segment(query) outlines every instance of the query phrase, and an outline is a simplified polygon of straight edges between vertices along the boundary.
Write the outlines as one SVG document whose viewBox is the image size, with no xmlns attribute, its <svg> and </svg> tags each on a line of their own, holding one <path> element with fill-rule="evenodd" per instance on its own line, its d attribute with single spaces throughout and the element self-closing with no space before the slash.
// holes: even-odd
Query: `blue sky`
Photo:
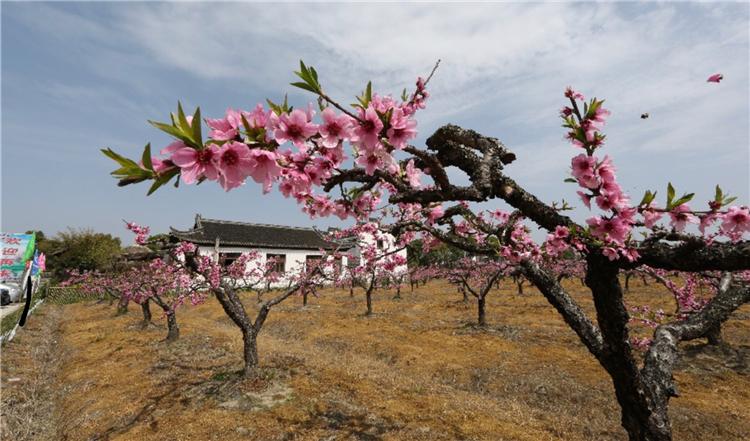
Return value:
<svg viewBox="0 0 750 441">
<path fill-rule="evenodd" d="M 258 5 L 245 3 L 2 3 L 2 231 L 16 232 L 39 228 L 49 235 L 70 227 L 89 227 L 131 240 L 123 229 L 121 218 L 149 225 L 157 232 L 189 226 L 198 211 L 206 217 L 303 226 L 312 224 L 295 203 L 276 194 L 263 195 L 259 186 L 250 184 L 226 194 L 218 185 L 166 187 L 146 198 L 147 185 L 118 188 L 109 174 L 114 164 L 98 152 L 104 146 L 135 158 L 149 140 L 156 147 L 166 146 L 168 138 L 146 123 L 148 119 L 165 121 L 179 99 L 188 109 L 200 104 L 203 114 L 219 118 L 227 107 L 250 108 L 267 97 L 277 101 L 286 91 L 295 106 L 305 105 L 311 97 L 288 86 L 300 58 L 316 67 L 328 92 L 346 102 L 371 79 L 377 92 L 398 94 L 441 58 L 442 64 L 430 86 L 432 97 L 419 119 L 419 146 L 440 124 L 455 123 L 501 139 L 519 158 L 506 172 L 548 202 L 564 198 L 578 205 L 573 184 L 562 184 L 575 151 L 564 140 L 557 113 L 564 102 L 561 91 L 570 84 L 588 96 L 605 97 L 612 116 L 605 130 L 608 136 L 607 153 L 614 157 L 622 187 L 638 200 L 645 189 L 663 190 L 670 179 L 679 191 L 696 191 L 696 207 L 701 207 L 717 183 L 747 205 L 750 191 L 749 125 L 749 3 L 622 3 L 612 4 L 518 3 L 483 5 L 301 4 Z M 705 83 L 706 77 L 720 71 L 726 78 L 721 84 Z M 321 227 L 339 223 L 333 218 L 313 221 Z M 588 213 L 578 209 L 574 216 L 582 221 Z"/>
</svg>

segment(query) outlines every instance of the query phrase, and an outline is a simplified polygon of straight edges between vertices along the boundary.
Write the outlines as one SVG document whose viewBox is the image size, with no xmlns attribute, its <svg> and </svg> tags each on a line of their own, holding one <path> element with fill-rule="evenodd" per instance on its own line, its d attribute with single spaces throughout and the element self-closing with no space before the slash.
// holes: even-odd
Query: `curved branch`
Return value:
<svg viewBox="0 0 750 441">
<path fill-rule="evenodd" d="M 708 331 L 727 320 L 734 311 L 744 304 L 750 302 L 750 286 L 737 283 L 731 283 L 731 275 L 726 273 L 721 282 L 718 293 L 701 311 L 680 322 L 667 324 L 657 327 L 652 344 L 646 355 L 641 373 L 656 395 L 666 397 L 677 396 L 677 391 L 672 378 L 673 367 L 677 360 L 677 346 L 680 341 L 685 341 L 705 336 Z"/>
<path fill-rule="evenodd" d="M 654 268 L 692 272 L 715 270 L 720 271 L 736 271 L 750 269 L 750 240 L 736 243 L 715 242 L 709 245 L 701 242 L 691 242 L 674 245 L 665 243 L 657 243 L 637 249 L 641 257 L 634 264 L 623 264 L 623 267 L 632 268 L 641 265 L 647 265 Z"/>
<path fill-rule="evenodd" d="M 599 359 L 603 352 L 604 342 L 600 331 L 591 321 L 580 307 L 568 294 L 552 275 L 551 276 L 534 262 L 526 260 L 521 263 L 523 275 L 539 289 L 552 306 L 556 308 L 564 320 L 576 333 L 592 354 Z"/>
</svg>

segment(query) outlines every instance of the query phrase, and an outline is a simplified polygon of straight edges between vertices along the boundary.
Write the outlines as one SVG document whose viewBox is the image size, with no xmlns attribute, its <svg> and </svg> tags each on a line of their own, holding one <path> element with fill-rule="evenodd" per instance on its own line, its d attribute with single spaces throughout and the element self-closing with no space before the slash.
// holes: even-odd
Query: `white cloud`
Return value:
<svg viewBox="0 0 750 441">
<path fill-rule="evenodd" d="M 209 81 L 228 80 L 243 85 L 286 90 L 299 57 L 316 66 L 332 95 L 344 98 L 359 91 L 368 78 L 388 93 L 412 86 L 414 76 L 426 74 L 437 58 L 444 60 L 431 86 L 433 98 L 420 120 L 420 127 L 429 130 L 451 118 L 473 118 L 486 133 L 505 139 L 509 131 L 526 133 L 519 143 L 508 147 L 542 159 L 529 160 L 521 174 L 546 173 L 568 161 L 556 111 L 563 103 L 561 89 L 571 83 L 589 95 L 605 96 L 614 113 L 608 130 L 610 150 L 627 166 L 656 154 L 696 155 L 715 152 L 718 146 L 742 158 L 748 142 L 747 18 L 737 13 L 737 5 L 660 4 L 638 5 L 545 3 L 541 4 L 426 5 L 380 4 L 354 5 L 282 4 L 275 5 L 225 4 L 178 4 L 138 5 L 118 10 L 121 21 L 115 26 L 150 53 L 152 59 Z M 728 77 L 721 85 L 705 84 L 705 78 L 719 69 Z M 647 111 L 652 117 L 644 122 L 638 116 Z"/>
<path fill-rule="evenodd" d="M 256 89 L 275 98 L 294 91 L 288 84 L 300 58 L 315 66 L 329 92 L 346 103 L 371 78 L 379 91 L 398 94 L 403 87 L 412 88 L 415 76 L 427 74 L 437 58 L 443 61 L 429 89 L 433 95 L 418 121 L 423 138 L 439 125 L 451 121 L 502 139 L 520 158 L 507 172 L 545 198 L 575 197 L 573 186 L 560 183 L 575 151 L 564 142 L 557 111 L 564 103 L 561 92 L 567 84 L 581 89 L 588 96 L 604 97 L 613 114 L 607 129 L 607 153 L 615 157 L 624 186 L 637 197 L 644 188 L 663 188 L 668 179 L 678 184 L 680 190 L 710 190 L 716 180 L 747 203 L 749 189 L 748 174 L 748 12 L 750 5 L 725 3 L 698 4 L 652 3 L 622 4 L 581 3 L 483 4 L 358 4 L 130 3 L 13 6 L 15 19 L 21 20 L 30 33 L 45 35 L 86 66 L 86 73 L 102 80 L 88 85 L 57 78 L 41 85 L 54 100 L 77 106 L 100 102 L 103 114 L 119 108 L 136 123 L 166 115 L 180 96 L 166 98 L 159 87 L 174 76 L 183 81 L 167 94 L 198 88 L 236 90 L 238 102 Z M 80 145 L 84 137 L 96 138 L 100 146 L 105 127 L 68 137 L 68 145 Z M 130 145 L 144 134 L 122 131 L 108 137 L 125 138 L 114 146 Z M 706 76 L 721 71 L 726 79 L 720 84 L 706 84 Z M 229 105 L 219 100 L 201 104 L 204 110 Z M 643 111 L 652 114 L 648 121 L 638 118 Z M 20 124 L 6 128 L 23 134 Z M 293 100 L 310 99 L 301 92 Z M 38 122 L 28 120 L 27 132 Z"/>
</svg>

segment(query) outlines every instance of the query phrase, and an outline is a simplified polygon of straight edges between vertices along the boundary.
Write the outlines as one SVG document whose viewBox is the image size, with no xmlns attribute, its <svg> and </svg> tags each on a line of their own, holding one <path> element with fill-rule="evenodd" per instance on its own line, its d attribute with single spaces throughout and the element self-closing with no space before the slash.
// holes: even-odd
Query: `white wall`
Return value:
<svg viewBox="0 0 750 441">
<path fill-rule="evenodd" d="M 378 233 L 377 238 L 383 241 L 383 246 L 379 252 L 384 254 L 392 252 L 397 249 L 396 239 L 392 234 Z M 374 235 L 367 233 L 362 233 L 359 239 L 362 244 L 371 245 L 375 243 L 377 239 Z M 396 274 L 404 274 L 408 272 L 408 266 L 405 264 L 396 267 L 393 272 Z M 406 261 L 407 255 L 407 249 L 402 249 L 394 254 L 402 256 Z M 357 251 L 354 255 L 360 255 Z"/>
<path fill-rule="evenodd" d="M 261 253 L 261 264 L 265 265 L 268 254 L 282 254 L 286 256 L 285 273 L 295 273 L 303 269 L 307 256 L 320 256 L 324 255 L 318 250 L 308 250 L 275 248 L 259 248 L 219 246 L 219 253 L 243 253 L 255 251 Z M 215 248 L 204 245 L 199 246 L 199 254 L 210 256 L 216 260 Z M 273 287 L 280 287 L 285 285 L 288 279 L 283 277 L 279 282 L 272 284 Z M 347 261 L 346 256 L 342 260 L 342 267 L 346 269 Z"/>
</svg>

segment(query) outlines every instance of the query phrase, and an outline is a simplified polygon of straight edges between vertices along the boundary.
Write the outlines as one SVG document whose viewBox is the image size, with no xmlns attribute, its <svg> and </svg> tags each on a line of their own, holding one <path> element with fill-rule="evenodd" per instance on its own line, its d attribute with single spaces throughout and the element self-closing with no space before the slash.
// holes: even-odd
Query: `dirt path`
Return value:
<svg viewBox="0 0 750 441">
<path fill-rule="evenodd" d="M 25 327 L 19 330 L 14 340 L 2 347 L 2 378 L 0 386 L 2 390 L 2 412 L 0 416 L 0 438 L 18 441 L 42 441 L 59 439 L 57 432 L 58 423 L 54 415 L 60 392 L 56 379 L 64 356 L 60 339 L 60 330 L 64 315 L 63 307 L 55 305 L 42 305 L 29 319 Z"/>
<path fill-rule="evenodd" d="M 163 318 L 154 315 L 155 325 L 141 330 L 139 308 L 119 317 L 109 305 L 79 304 L 66 306 L 59 328 L 64 344 L 54 376 L 58 389 L 49 420 L 61 440 L 160 441 L 192 440 L 335 441 L 351 440 L 594 441 L 625 440 L 610 380 L 542 297 L 532 291 L 520 297 L 508 285 L 490 295 L 488 309 L 489 329 L 481 331 L 471 326 L 475 313 L 474 306 L 461 304 L 454 289 L 439 284 L 404 293 L 401 301 L 391 300 L 392 292 L 376 295 L 374 318 L 365 318 L 361 292 L 351 299 L 345 291 L 325 292 L 304 308 L 296 298 L 274 310 L 258 341 L 263 375 L 255 381 L 239 381 L 235 374 L 241 367 L 241 337 L 214 300 L 177 312 L 182 334 L 177 343 L 165 344 L 166 329 Z M 689 345 L 676 377 L 683 397 L 671 401 L 676 441 L 738 441 L 750 438 L 750 384 L 747 349 L 750 344 L 750 305 L 725 327 L 725 337 L 734 349 L 703 350 L 698 343 Z M 638 289 L 639 296 L 648 296 L 653 306 L 655 293 Z M 590 299 L 581 296 L 581 304 L 590 311 Z M 255 302 L 248 296 L 249 309 Z"/>
<path fill-rule="evenodd" d="M 24 306 L 22 303 L 15 303 L 17 304 L 12 304 L 1 306 L 0 307 L 0 319 L 4 318 L 6 316 L 11 314 Z"/>
</svg>

